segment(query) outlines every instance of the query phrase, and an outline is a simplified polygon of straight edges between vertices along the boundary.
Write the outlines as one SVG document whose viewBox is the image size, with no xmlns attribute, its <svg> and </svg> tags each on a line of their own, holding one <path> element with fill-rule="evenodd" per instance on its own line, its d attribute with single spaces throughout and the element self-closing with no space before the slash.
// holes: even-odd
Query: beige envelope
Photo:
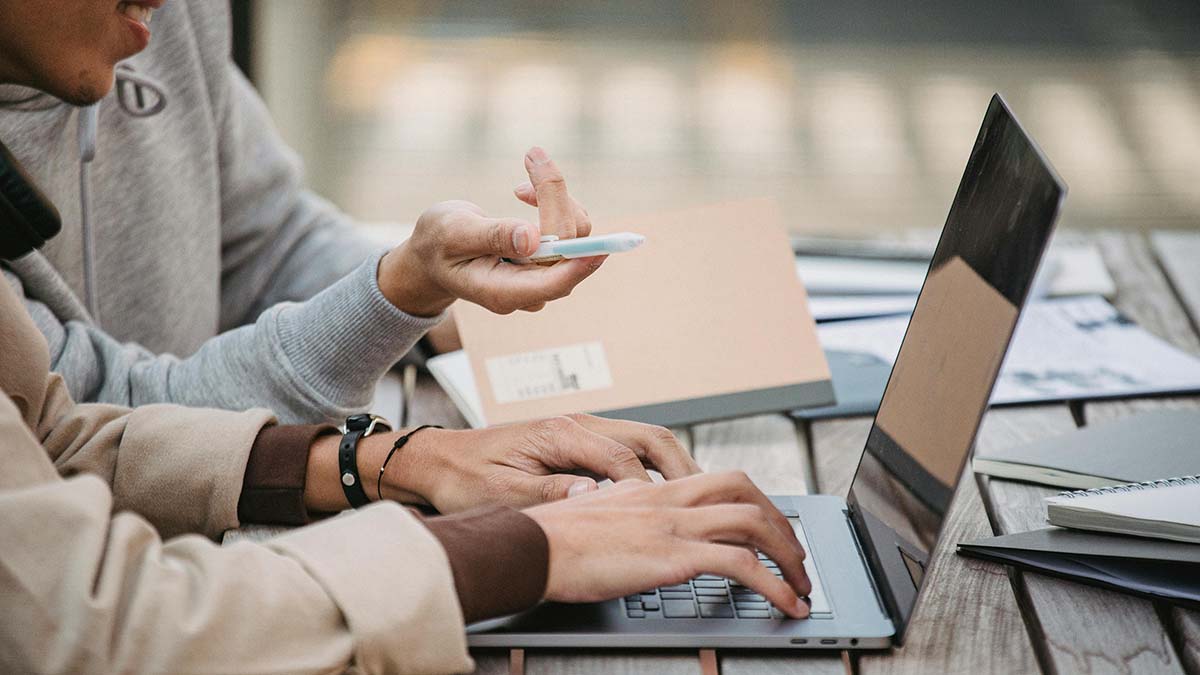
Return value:
<svg viewBox="0 0 1200 675">
<path fill-rule="evenodd" d="M 568 298 L 553 302 L 540 312 L 497 316 L 475 305 L 456 304 L 458 327 L 475 376 L 487 423 L 498 424 L 573 412 L 591 412 L 667 425 L 833 403 L 832 383 L 778 208 L 770 201 L 748 201 L 663 213 L 606 224 L 596 234 L 628 230 L 646 235 L 647 243 L 632 252 L 614 255 Z"/>
</svg>

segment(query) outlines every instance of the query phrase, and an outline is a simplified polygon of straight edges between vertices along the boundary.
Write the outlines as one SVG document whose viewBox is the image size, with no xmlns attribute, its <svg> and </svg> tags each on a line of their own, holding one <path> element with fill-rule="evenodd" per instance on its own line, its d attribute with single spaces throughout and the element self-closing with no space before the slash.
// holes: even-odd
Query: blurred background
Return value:
<svg viewBox="0 0 1200 675">
<path fill-rule="evenodd" d="M 549 149 L 601 229 L 605 218 L 737 198 L 773 196 L 785 207 L 794 233 L 858 237 L 916 228 L 940 228 L 991 93 L 1000 91 L 1072 188 L 1062 223 L 1073 228 L 1200 228 L 1200 3 L 1195 0 L 930 1 L 842 0 L 837 2 L 632 0 L 576 1 L 234 0 L 236 57 L 261 90 L 286 140 L 304 157 L 311 185 L 362 220 L 411 222 L 430 204 L 447 198 L 469 198 L 495 214 L 527 214 L 510 193 L 523 178 L 522 153 L 534 143 Z"/>
</svg>

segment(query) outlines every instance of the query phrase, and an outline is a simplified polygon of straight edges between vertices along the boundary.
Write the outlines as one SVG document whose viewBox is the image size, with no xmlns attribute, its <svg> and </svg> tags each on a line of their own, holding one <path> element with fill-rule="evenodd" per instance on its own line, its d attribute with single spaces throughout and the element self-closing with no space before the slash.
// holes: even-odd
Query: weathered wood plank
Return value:
<svg viewBox="0 0 1200 675">
<path fill-rule="evenodd" d="M 692 453 L 705 472 L 738 469 L 745 471 L 758 487 L 769 494 L 804 494 L 808 492 L 812 474 L 806 442 L 794 423 L 784 415 L 771 414 L 697 425 L 692 428 Z M 754 675 L 786 672 L 845 673 L 842 658 L 828 653 L 808 654 L 777 654 L 750 652 L 722 652 L 718 654 L 723 675 Z"/>
<path fill-rule="evenodd" d="M 1177 609 L 1172 609 L 1171 616 L 1173 626 L 1180 641 L 1180 657 L 1188 672 L 1193 674 L 1200 673 L 1200 612 Z"/>
<path fill-rule="evenodd" d="M 1027 672 L 1037 669 L 1033 651 L 1004 568 L 959 557 L 954 552 L 957 542 L 989 535 L 991 531 L 973 477 L 968 475 L 961 485 L 950 513 L 943 545 L 935 552 L 929 587 L 911 627 L 904 647 L 885 655 L 865 654 L 858 659 L 858 670 L 863 673 L 892 672 Z M 846 495 L 872 422 L 872 417 L 814 421 L 810 435 L 818 487 L 821 493 Z"/>
<path fill-rule="evenodd" d="M 1173 290 L 1185 290 L 1200 295 L 1200 257 L 1183 258 L 1192 253 L 1200 255 L 1200 235 L 1189 233 L 1156 233 L 1155 245 L 1152 250 L 1141 236 L 1135 233 L 1105 235 L 1101 237 L 1102 251 L 1117 283 L 1118 293 L 1114 305 L 1141 326 L 1183 350 L 1200 355 L 1200 337 L 1194 327 L 1198 314 L 1190 311 Z M 1200 403 L 1200 396 L 1176 396 L 1088 402 L 1083 405 L 1085 421 L 1089 424 L 1110 420 L 1141 411 L 1168 408 L 1176 409 L 1197 407 Z M 1155 253 L 1160 256 L 1164 267 L 1159 268 Z"/>
<path fill-rule="evenodd" d="M 529 659 L 531 652 L 527 651 L 526 675 L 545 674 L 568 674 L 589 675 L 596 673 L 664 674 L 695 675 L 701 672 L 699 660 L 694 653 L 672 651 L 624 653 L 549 651 L 540 652 L 537 659 Z M 800 672 L 810 675 L 851 675 L 841 656 L 828 653 L 794 654 L 736 651 L 719 651 L 718 656 L 721 675 L 789 675 Z"/>
<path fill-rule="evenodd" d="M 703 469 L 708 472 L 737 469 L 745 471 L 760 489 L 769 494 L 806 494 L 810 473 L 806 444 L 796 431 L 795 425 L 784 415 L 770 414 L 697 425 L 692 430 L 693 456 Z"/>
<path fill-rule="evenodd" d="M 1190 316 L 1194 330 L 1200 333 L 1200 232 L 1190 231 L 1159 231 L 1151 235 L 1151 245 L 1180 301 Z"/>
<path fill-rule="evenodd" d="M 1114 245 L 1108 253 L 1113 260 L 1126 262 L 1118 279 L 1118 307 L 1128 315 L 1138 320 L 1144 328 L 1163 336 L 1180 348 L 1197 353 L 1200 339 L 1196 332 L 1200 324 L 1200 234 L 1189 232 L 1161 232 L 1152 235 L 1148 253 L 1140 244 L 1144 241 L 1135 236 L 1124 237 L 1129 243 L 1128 250 Z M 1087 424 L 1100 423 L 1143 411 L 1166 408 L 1193 409 L 1200 407 L 1200 395 L 1092 402 L 1085 405 L 1084 413 Z M 1191 673 L 1200 673 L 1200 612 L 1176 607 L 1163 607 L 1161 614 L 1175 638 L 1179 658 Z M 1133 293 L 1129 289 L 1157 289 L 1159 292 Z M 1152 304 L 1154 311 L 1146 311 L 1141 305 Z"/>
<path fill-rule="evenodd" d="M 858 672 L 864 675 L 887 673 L 1027 673 L 1037 671 L 1036 658 L 1005 568 L 1001 566 L 958 556 L 955 551 L 958 542 L 991 535 L 991 531 L 973 475 L 968 469 L 955 496 L 940 544 L 933 554 L 927 587 L 908 630 L 904 645 L 888 654 L 864 654 L 858 660 Z"/>
<path fill-rule="evenodd" d="M 695 652 L 652 652 L 592 651 L 556 650 L 526 650 L 525 675 L 600 675 L 615 674 L 643 675 L 649 673 L 661 673 L 665 675 L 697 675 L 699 671 L 699 661 Z"/>
<path fill-rule="evenodd" d="M 1167 409 L 1180 410 L 1191 410 L 1200 409 L 1200 397 L 1186 397 L 1130 399 L 1121 401 L 1100 401 L 1090 402 L 1085 405 L 1085 409 L 1087 424 L 1099 424 L 1116 420 L 1142 412 Z"/>
<path fill-rule="evenodd" d="M 962 672 L 972 669 L 987 671 L 1022 672 L 1037 668 L 1016 601 L 1003 568 L 958 557 L 954 553 L 954 543 L 990 534 L 988 522 L 973 479 L 967 478 L 959 490 L 947 526 L 946 542 L 934 555 L 936 562 L 931 573 L 931 591 L 923 600 L 904 647 L 887 655 L 865 654 L 858 659 L 859 672 Z M 872 422 L 871 417 L 815 421 L 811 427 L 810 438 L 818 488 L 822 493 L 846 495 Z"/>
<path fill-rule="evenodd" d="M 417 379 L 413 398 L 408 403 L 410 425 L 435 424 L 451 429 L 468 429 L 468 424 L 452 401 L 432 376 L 423 372 Z"/>
<path fill-rule="evenodd" d="M 809 653 L 799 652 L 787 653 L 723 650 L 718 652 L 721 675 L 793 675 L 800 672 L 806 675 L 854 675 L 842 652 L 819 652 Z"/>
<path fill-rule="evenodd" d="M 1098 424 L 1146 411 L 1165 408 L 1180 409 L 1200 409 L 1200 397 L 1176 397 L 1167 399 L 1136 399 L 1125 401 L 1103 401 L 1088 403 L 1084 410 L 1088 424 Z M 1200 672 L 1200 611 L 1168 606 L 1163 609 L 1164 621 L 1168 622 L 1177 642 L 1178 656 L 1188 672 L 1194 675 Z"/>
<path fill-rule="evenodd" d="M 691 454 L 693 442 L 692 435 L 690 427 L 671 427 L 672 432 L 687 451 Z"/>
<path fill-rule="evenodd" d="M 1193 354 L 1200 354 L 1200 340 L 1189 318 L 1175 299 L 1172 289 L 1157 262 L 1144 237 L 1135 232 L 1122 233 L 1107 233 L 1097 237 L 1101 252 L 1119 290 L 1113 304 L 1124 314 L 1148 330 L 1178 347 Z"/>
<path fill-rule="evenodd" d="M 510 671 L 509 664 L 509 650 L 499 649 L 489 649 L 485 650 L 472 650 L 471 656 L 475 661 L 476 669 L 472 671 L 474 675 L 508 675 Z"/>
<path fill-rule="evenodd" d="M 1033 573 L 1014 572 L 1017 596 L 1044 670 L 1060 673 L 1129 672 L 1182 673 L 1183 669 L 1153 605 L 1147 601 L 1114 592 Z M 986 417 L 977 444 L 980 449 L 1006 446 L 1068 432 L 1075 426 L 1067 406 L 1051 406 L 994 410 Z M 1000 533 L 1018 532 L 1046 526 L 1042 498 L 1054 493 L 1053 489 L 1009 481 L 983 478 L 981 482 L 993 528 Z"/>
<path fill-rule="evenodd" d="M 394 372 L 389 372 L 376 384 L 373 401 L 367 411 L 384 417 L 393 424 L 397 424 L 401 418 L 403 405 L 403 387 L 401 374 Z"/>
<path fill-rule="evenodd" d="M 844 497 L 847 493 L 872 424 L 873 416 L 814 421 L 810 426 L 810 439 L 817 489 L 818 493 L 835 495 Z"/>
</svg>

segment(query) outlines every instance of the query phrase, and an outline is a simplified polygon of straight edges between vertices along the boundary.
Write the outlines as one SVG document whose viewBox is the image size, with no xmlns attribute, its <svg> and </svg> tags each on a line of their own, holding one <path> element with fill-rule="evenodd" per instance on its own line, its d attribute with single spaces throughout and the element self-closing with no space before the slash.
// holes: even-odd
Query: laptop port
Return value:
<svg viewBox="0 0 1200 675">
<path fill-rule="evenodd" d="M 793 644 L 802 645 L 808 644 L 808 640 L 805 638 L 794 638 L 789 641 Z"/>
<path fill-rule="evenodd" d="M 820 642 L 823 645 L 836 645 L 838 641 L 835 639 L 821 639 Z"/>
</svg>

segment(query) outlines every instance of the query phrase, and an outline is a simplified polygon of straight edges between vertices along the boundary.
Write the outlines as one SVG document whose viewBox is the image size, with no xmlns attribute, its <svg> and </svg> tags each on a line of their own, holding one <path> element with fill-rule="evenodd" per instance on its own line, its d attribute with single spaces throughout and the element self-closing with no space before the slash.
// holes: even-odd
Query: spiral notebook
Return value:
<svg viewBox="0 0 1200 675">
<path fill-rule="evenodd" d="M 1139 536 L 1196 544 L 1200 544 L 1200 476 L 1184 476 L 1175 478 L 1062 493 L 1045 499 L 1049 523 L 1060 527 Z"/>
</svg>

